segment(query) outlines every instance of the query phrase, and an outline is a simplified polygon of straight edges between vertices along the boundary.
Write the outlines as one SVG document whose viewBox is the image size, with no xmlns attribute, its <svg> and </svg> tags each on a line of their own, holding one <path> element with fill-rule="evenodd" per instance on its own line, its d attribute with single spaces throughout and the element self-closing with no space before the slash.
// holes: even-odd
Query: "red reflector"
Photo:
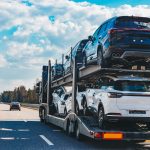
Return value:
<svg viewBox="0 0 150 150">
<path fill-rule="evenodd" d="M 94 133 L 94 137 L 97 138 L 101 138 L 101 133 Z"/>
<path fill-rule="evenodd" d="M 103 133 L 103 139 L 106 140 L 122 140 L 123 138 L 123 134 L 119 132 L 105 132 L 107 133 Z"/>
</svg>

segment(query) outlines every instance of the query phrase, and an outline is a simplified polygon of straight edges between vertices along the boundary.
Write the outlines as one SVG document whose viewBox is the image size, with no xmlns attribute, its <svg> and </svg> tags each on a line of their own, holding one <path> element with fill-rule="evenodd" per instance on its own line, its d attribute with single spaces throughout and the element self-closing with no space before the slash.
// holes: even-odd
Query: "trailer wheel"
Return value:
<svg viewBox="0 0 150 150">
<path fill-rule="evenodd" d="M 99 107 L 98 116 L 98 123 L 100 129 L 101 127 L 101 130 L 104 126 L 104 110 L 102 106 Z"/>
<path fill-rule="evenodd" d="M 79 123 L 76 123 L 75 128 L 75 136 L 77 140 L 82 140 L 82 135 L 80 134 L 80 130 L 78 124 Z"/>
<path fill-rule="evenodd" d="M 71 136 L 72 135 L 71 131 L 71 127 L 69 119 L 67 122 L 66 132 L 67 136 Z"/>
</svg>

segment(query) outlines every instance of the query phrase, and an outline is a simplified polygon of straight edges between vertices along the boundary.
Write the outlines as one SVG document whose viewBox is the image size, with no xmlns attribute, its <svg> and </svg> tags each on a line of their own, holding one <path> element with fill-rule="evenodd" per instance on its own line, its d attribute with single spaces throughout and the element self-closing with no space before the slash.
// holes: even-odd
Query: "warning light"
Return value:
<svg viewBox="0 0 150 150">
<path fill-rule="evenodd" d="M 101 133 L 94 133 L 94 137 L 97 138 L 101 138 Z"/>
<path fill-rule="evenodd" d="M 103 139 L 106 140 L 122 140 L 123 138 L 123 134 L 122 133 L 114 132 L 105 132 L 107 133 L 103 133 Z"/>
</svg>

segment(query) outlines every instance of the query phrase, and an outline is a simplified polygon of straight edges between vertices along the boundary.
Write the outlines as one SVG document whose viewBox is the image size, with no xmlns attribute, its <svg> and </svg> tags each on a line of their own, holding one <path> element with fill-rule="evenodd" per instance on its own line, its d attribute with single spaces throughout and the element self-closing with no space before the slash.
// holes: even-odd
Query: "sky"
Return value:
<svg viewBox="0 0 150 150">
<path fill-rule="evenodd" d="M 59 61 L 62 54 L 67 52 L 80 40 L 88 37 L 88 35 L 92 35 L 95 29 L 104 21 L 114 16 L 123 15 L 133 15 L 150 17 L 150 1 L 146 0 L 91 0 L 87 1 L 81 0 L 73 0 L 75 1 L 67 0 L 15 0 L 1 0 L 0 3 L 0 92 L 7 90 L 12 90 L 16 87 L 20 85 L 24 85 L 28 88 L 32 88 L 36 81 L 36 80 L 41 78 L 41 73 L 42 65 L 47 65 L 50 58 L 54 64 L 56 57 Z"/>
</svg>

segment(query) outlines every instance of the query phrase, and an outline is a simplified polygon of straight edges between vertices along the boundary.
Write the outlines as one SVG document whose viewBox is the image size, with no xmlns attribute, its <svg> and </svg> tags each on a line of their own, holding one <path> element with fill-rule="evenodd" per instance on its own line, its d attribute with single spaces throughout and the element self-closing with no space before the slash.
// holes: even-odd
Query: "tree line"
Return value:
<svg viewBox="0 0 150 150">
<path fill-rule="evenodd" d="M 0 101 L 4 102 L 8 102 L 17 101 L 23 103 L 30 103 L 37 104 L 38 102 L 38 98 L 36 93 L 36 89 L 34 85 L 33 89 L 29 89 L 27 90 L 25 86 L 20 86 L 16 88 L 12 91 L 5 91 L 1 93 L 0 97 Z"/>
</svg>

